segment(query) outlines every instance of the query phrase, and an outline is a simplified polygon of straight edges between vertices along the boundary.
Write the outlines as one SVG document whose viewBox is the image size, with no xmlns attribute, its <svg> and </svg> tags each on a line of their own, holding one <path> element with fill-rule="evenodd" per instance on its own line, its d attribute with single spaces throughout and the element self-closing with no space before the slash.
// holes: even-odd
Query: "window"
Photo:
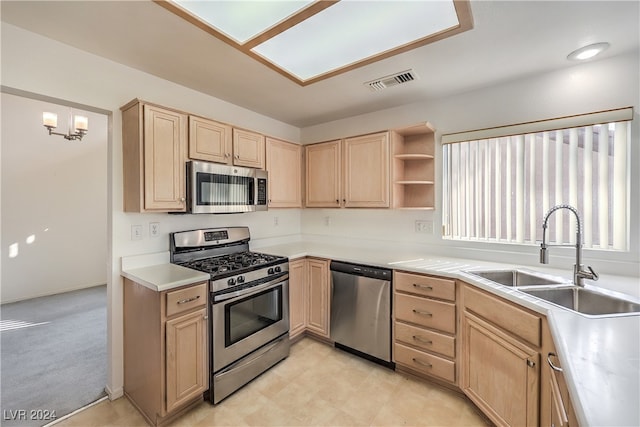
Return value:
<svg viewBox="0 0 640 427">
<path fill-rule="evenodd" d="M 559 204 L 568 204 L 577 208 L 582 219 L 584 248 L 610 250 L 628 250 L 628 209 L 629 187 L 628 158 L 632 108 L 602 112 L 482 130 L 443 135 L 443 211 L 444 239 L 469 240 L 500 243 L 534 244 L 542 239 L 542 224 L 545 213 L 552 207 Z M 549 218 L 548 241 L 553 244 L 576 244 L 576 218 L 563 209 Z"/>
</svg>

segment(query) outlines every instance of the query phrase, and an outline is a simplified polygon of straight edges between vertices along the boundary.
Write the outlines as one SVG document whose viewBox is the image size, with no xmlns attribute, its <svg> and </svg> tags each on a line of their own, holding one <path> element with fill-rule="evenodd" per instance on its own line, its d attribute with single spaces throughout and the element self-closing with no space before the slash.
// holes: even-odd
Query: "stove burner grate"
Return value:
<svg viewBox="0 0 640 427">
<path fill-rule="evenodd" d="M 209 273 L 213 275 L 220 273 L 231 272 L 239 272 L 255 266 L 258 266 L 282 259 L 282 257 L 254 252 L 242 252 L 190 261 L 180 264 L 186 267 Z"/>
</svg>

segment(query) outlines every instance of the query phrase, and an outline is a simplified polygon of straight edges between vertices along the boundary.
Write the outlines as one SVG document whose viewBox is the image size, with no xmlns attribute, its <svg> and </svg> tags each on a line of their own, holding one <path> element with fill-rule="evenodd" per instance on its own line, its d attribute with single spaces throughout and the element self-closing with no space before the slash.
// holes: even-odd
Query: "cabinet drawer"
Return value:
<svg viewBox="0 0 640 427">
<path fill-rule="evenodd" d="M 455 301 L 455 281 L 441 278 L 398 272 L 394 274 L 394 284 L 396 291 L 412 293 L 451 301 Z"/>
<path fill-rule="evenodd" d="M 167 292 L 166 299 L 166 317 L 170 317 L 176 314 L 183 312 L 205 305 L 207 301 L 207 282 L 201 284 L 192 286 L 175 291 Z"/>
<path fill-rule="evenodd" d="M 450 336 L 413 326 L 398 322 L 395 322 L 395 340 L 429 351 L 438 353 L 451 358 L 455 358 L 455 338 Z"/>
<path fill-rule="evenodd" d="M 463 298 L 465 310 L 471 311 L 500 327 L 512 333 L 526 341 L 536 346 L 541 346 L 541 318 L 515 306 L 497 297 L 491 296 L 468 285 L 465 285 L 463 291 Z"/>
<path fill-rule="evenodd" d="M 415 296 L 407 295 L 396 293 L 395 296 L 396 319 L 423 326 L 436 329 L 450 333 L 455 335 L 455 305 L 451 303 L 427 299 Z"/>
<path fill-rule="evenodd" d="M 395 363 L 409 367 L 414 370 L 442 378 L 450 382 L 455 382 L 455 362 L 430 354 L 425 353 L 405 346 L 397 343 L 394 345 L 395 355 Z"/>
</svg>

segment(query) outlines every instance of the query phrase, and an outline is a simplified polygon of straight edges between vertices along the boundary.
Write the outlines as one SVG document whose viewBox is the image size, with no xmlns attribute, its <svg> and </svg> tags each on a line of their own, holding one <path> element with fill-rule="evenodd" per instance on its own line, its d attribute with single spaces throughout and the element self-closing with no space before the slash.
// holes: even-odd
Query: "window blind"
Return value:
<svg viewBox="0 0 640 427">
<path fill-rule="evenodd" d="M 588 248 L 626 250 L 628 245 L 628 158 L 632 107 L 570 117 L 443 135 L 443 223 L 445 227 L 445 238 L 511 243 L 534 244 L 542 238 L 541 226 L 544 214 L 555 204 L 569 204 L 577 208 L 582 217 L 584 246 Z M 575 244 L 576 224 L 573 217 L 561 212 L 550 219 L 550 242 L 554 244 Z M 519 135 L 514 131 L 533 130 Z"/>
</svg>

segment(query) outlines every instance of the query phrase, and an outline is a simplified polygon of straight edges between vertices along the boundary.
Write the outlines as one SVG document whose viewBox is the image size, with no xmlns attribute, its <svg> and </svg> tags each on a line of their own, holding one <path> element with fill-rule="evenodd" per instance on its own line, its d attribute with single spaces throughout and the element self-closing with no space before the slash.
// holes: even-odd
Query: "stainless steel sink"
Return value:
<svg viewBox="0 0 640 427">
<path fill-rule="evenodd" d="M 478 276 L 505 286 L 516 287 L 543 286 L 552 285 L 567 285 L 568 281 L 561 279 L 556 279 L 520 270 L 486 270 L 482 271 L 467 271 L 468 274 L 472 274 Z"/>
<path fill-rule="evenodd" d="M 520 290 L 523 292 L 542 299 L 565 308 L 584 314 L 591 315 L 608 315 L 621 314 L 640 313 L 640 304 L 584 288 L 576 287 L 569 288 L 534 289 Z"/>
</svg>

